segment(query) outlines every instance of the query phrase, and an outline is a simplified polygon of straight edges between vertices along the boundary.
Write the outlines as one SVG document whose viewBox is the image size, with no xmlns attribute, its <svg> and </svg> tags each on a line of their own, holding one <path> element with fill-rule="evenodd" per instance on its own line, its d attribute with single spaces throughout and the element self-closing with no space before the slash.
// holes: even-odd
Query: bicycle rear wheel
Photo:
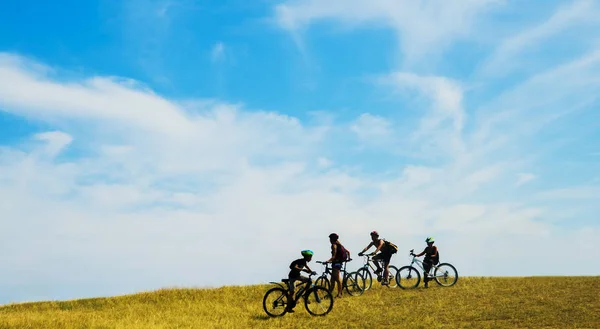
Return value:
<svg viewBox="0 0 600 329">
<path fill-rule="evenodd" d="M 395 279 L 398 271 L 398 268 L 394 266 L 390 265 L 389 267 L 388 265 L 388 288 L 397 288 L 398 286 L 398 284 Z"/>
<path fill-rule="evenodd" d="M 420 274 L 417 269 L 411 266 L 403 266 L 397 271 L 395 279 L 399 287 L 403 289 L 409 289 L 416 288 L 419 284 L 421 279 Z"/>
<path fill-rule="evenodd" d="M 283 316 L 287 312 L 286 308 L 289 302 L 288 292 L 282 288 L 276 287 L 267 291 L 263 299 L 263 308 L 266 313 L 271 317 L 276 317 Z"/>
<path fill-rule="evenodd" d="M 332 310 L 334 302 L 333 296 L 329 290 L 321 286 L 315 286 L 310 289 L 309 290 L 307 295 L 304 299 L 305 307 L 309 314 L 316 316 L 323 316 L 327 314 Z"/>
<path fill-rule="evenodd" d="M 355 271 L 356 272 L 347 273 L 344 277 L 343 285 L 348 293 L 352 296 L 359 296 L 363 294 L 365 289 L 364 290 L 365 284 L 364 279 L 362 275 Z"/>
<path fill-rule="evenodd" d="M 363 278 L 365 283 L 364 288 L 365 291 L 369 290 L 372 286 L 372 275 L 369 270 L 365 269 L 366 268 L 362 268 L 357 271 L 357 272 L 361 274 Z"/>
<path fill-rule="evenodd" d="M 454 266 L 448 263 L 441 263 L 435 268 L 434 275 L 435 281 L 441 286 L 448 287 L 453 286 L 457 282 L 458 276 L 457 271 Z"/>
</svg>

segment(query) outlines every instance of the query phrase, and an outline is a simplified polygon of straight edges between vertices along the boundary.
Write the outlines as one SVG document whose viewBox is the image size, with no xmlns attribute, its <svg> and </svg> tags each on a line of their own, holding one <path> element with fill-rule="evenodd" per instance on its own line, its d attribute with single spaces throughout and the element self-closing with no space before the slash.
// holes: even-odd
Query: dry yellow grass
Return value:
<svg viewBox="0 0 600 329">
<path fill-rule="evenodd" d="M 300 303 L 293 314 L 287 314 L 281 318 L 268 318 L 262 308 L 263 293 L 273 285 L 266 285 L 212 289 L 168 289 L 120 297 L 88 299 L 58 302 L 45 302 L 9 305 L 0 308 L 0 328 L 98 328 L 145 328 L 277 328 L 463 328 L 600 328 L 600 277 L 532 277 L 528 278 L 460 278 L 456 286 L 448 288 L 438 287 L 434 282 L 429 289 L 418 288 L 414 290 L 388 289 L 375 284 L 373 289 L 358 297 L 347 296 L 336 300 L 332 311 L 326 317 L 311 317 Z"/>
</svg>

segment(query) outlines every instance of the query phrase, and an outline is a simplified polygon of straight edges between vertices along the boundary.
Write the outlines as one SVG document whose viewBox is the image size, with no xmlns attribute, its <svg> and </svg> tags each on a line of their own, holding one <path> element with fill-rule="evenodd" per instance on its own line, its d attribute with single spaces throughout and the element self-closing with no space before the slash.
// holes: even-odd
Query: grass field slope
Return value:
<svg viewBox="0 0 600 329">
<path fill-rule="evenodd" d="M 273 285 L 265 285 L 211 289 L 168 289 L 119 297 L 86 299 L 69 301 L 14 304 L 0 307 L 0 328 L 98 328 L 141 328 L 267 328 L 272 329 L 295 328 L 517 328 L 600 328 L 600 277 L 556 277 L 486 278 L 460 278 L 455 286 L 446 288 L 437 286 L 434 282 L 427 290 L 421 287 L 412 290 L 390 289 L 375 284 L 374 288 L 357 297 L 346 296 L 335 300 L 333 310 L 324 317 L 311 317 L 300 303 L 296 308 L 296 312 L 279 318 L 269 318 L 262 309 L 263 294 Z"/>
</svg>

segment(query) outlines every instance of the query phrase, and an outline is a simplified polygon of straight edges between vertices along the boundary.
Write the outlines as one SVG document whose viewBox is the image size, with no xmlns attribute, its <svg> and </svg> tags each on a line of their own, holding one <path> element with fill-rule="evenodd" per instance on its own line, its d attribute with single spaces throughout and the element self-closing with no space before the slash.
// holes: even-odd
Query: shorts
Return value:
<svg viewBox="0 0 600 329">
<path fill-rule="evenodd" d="M 332 269 L 342 269 L 342 263 L 332 263 Z"/>
<path fill-rule="evenodd" d="M 380 253 L 371 258 L 374 260 L 382 260 L 384 265 L 385 266 L 389 265 L 392 255 L 391 253 Z"/>
</svg>

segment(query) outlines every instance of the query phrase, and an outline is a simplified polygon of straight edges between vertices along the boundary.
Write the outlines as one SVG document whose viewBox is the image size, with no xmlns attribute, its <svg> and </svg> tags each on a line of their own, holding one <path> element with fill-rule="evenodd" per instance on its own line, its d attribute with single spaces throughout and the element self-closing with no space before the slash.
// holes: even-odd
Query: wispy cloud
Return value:
<svg viewBox="0 0 600 329">
<path fill-rule="evenodd" d="M 318 20 L 328 19 L 337 21 L 349 26 L 365 25 L 390 27 L 396 31 L 402 46 L 402 50 L 406 57 L 406 62 L 417 62 L 421 56 L 437 53 L 451 44 L 453 40 L 466 36 L 470 33 L 474 22 L 500 1 L 493 0 L 484 0 L 480 1 L 464 0 L 450 2 L 439 0 L 431 1 L 425 4 L 417 1 L 403 0 L 378 0 L 371 2 L 367 2 L 359 0 L 334 0 L 328 1 L 308 0 L 286 1 L 275 7 L 275 18 L 281 27 L 292 32 L 295 37 L 307 26 Z"/>
<path fill-rule="evenodd" d="M 600 20 L 598 20 L 600 13 L 600 8 L 597 1 L 593 0 L 578 0 L 559 6 L 551 16 L 543 22 L 537 25 L 516 34 L 504 40 L 490 57 L 486 59 L 481 70 L 482 74 L 505 75 L 520 68 L 525 63 L 518 60 L 519 55 L 540 48 L 543 42 L 553 37 L 562 32 L 572 30 L 571 36 L 578 39 L 585 38 L 592 40 L 596 38 L 600 37 Z M 566 42 L 572 38 L 559 38 L 556 42 Z M 549 50 L 545 48 L 542 48 L 545 53 Z"/>
<path fill-rule="evenodd" d="M 211 51 L 211 59 L 213 63 L 222 62 L 225 58 L 225 44 L 222 42 L 217 42 L 213 47 Z"/>
<path fill-rule="evenodd" d="M 516 186 L 520 186 L 525 184 L 537 178 L 537 176 L 533 174 L 529 173 L 519 173 L 517 177 L 517 179 Z"/>
<path fill-rule="evenodd" d="M 391 123 L 387 120 L 385 118 L 368 113 L 364 113 L 359 116 L 355 121 L 355 122 L 351 124 L 350 129 L 362 140 L 376 139 L 379 138 L 384 137 L 390 134 L 390 129 Z"/>
</svg>

